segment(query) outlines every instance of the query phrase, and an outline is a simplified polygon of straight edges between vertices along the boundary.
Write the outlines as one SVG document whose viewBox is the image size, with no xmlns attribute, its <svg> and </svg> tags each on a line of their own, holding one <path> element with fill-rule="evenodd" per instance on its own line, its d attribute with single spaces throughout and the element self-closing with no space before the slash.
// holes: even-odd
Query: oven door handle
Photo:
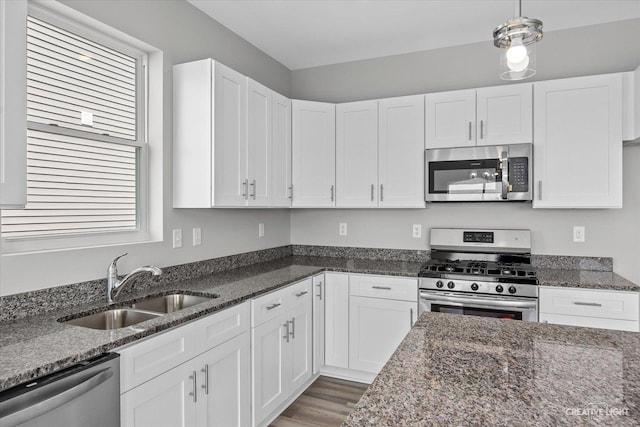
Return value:
<svg viewBox="0 0 640 427">
<path fill-rule="evenodd" d="M 475 298 L 441 295 L 437 295 L 421 293 L 419 299 L 434 302 L 449 302 L 465 304 L 486 305 L 495 307 L 514 308 L 537 309 L 537 301 L 525 301 L 509 299 L 479 298 Z"/>
</svg>

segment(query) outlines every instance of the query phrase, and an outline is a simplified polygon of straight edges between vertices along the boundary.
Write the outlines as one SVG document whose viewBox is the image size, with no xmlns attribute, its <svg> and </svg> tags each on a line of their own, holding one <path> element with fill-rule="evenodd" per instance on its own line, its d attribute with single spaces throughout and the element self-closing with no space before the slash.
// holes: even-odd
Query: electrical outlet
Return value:
<svg viewBox="0 0 640 427">
<path fill-rule="evenodd" d="M 173 239 L 173 248 L 181 248 L 182 246 L 182 229 L 173 229 L 172 233 Z"/>
<path fill-rule="evenodd" d="M 421 234 L 422 228 L 421 224 L 413 224 L 412 230 L 412 234 L 413 238 L 421 238 Z"/>
<path fill-rule="evenodd" d="M 258 232 L 258 237 L 264 237 L 264 223 L 259 223 Z"/>
<path fill-rule="evenodd" d="M 581 243 L 585 242 L 585 227 L 583 226 L 574 226 L 573 229 L 573 242 L 577 242 Z"/>
<path fill-rule="evenodd" d="M 339 223 L 339 235 L 342 236 L 347 236 L 347 223 Z"/>
<path fill-rule="evenodd" d="M 193 228 L 192 233 L 193 231 L 193 246 L 196 246 L 201 244 L 201 228 Z"/>
</svg>

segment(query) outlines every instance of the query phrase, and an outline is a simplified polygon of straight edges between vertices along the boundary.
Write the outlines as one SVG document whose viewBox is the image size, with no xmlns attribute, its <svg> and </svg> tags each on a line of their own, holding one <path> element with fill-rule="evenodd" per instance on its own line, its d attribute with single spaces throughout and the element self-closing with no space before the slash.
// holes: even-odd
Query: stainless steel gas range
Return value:
<svg viewBox="0 0 640 427">
<path fill-rule="evenodd" d="M 430 235 L 431 259 L 424 264 L 419 274 L 420 280 L 420 313 L 427 311 L 451 313 L 538 322 L 538 282 L 535 269 L 531 264 L 531 234 L 529 230 L 506 230 L 433 228 Z"/>
</svg>

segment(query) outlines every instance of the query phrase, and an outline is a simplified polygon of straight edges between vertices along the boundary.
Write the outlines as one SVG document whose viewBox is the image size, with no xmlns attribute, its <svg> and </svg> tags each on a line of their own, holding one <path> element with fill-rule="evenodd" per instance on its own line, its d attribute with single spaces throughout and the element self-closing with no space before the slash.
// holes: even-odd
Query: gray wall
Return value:
<svg viewBox="0 0 640 427">
<path fill-rule="evenodd" d="M 343 102 L 506 84 L 498 78 L 499 51 L 490 41 L 479 43 L 387 57 L 292 71 L 292 98 L 329 102 Z M 543 39 L 537 46 L 537 74 L 528 81 L 545 80 L 585 75 L 634 70 L 640 63 L 640 19 L 619 22 L 545 33 Z"/>
<path fill-rule="evenodd" d="M 624 151 L 624 208 L 616 210 L 533 210 L 530 204 L 481 203 L 477 204 L 429 204 L 427 209 L 405 210 L 293 210 L 291 216 L 291 240 L 293 244 L 306 244 L 420 249 L 427 249 L 428 229 L 432 227 L 505 227 L 528 228 L 533 231 L 533 252 L 540 254 L 603 256 L 613 257 L 615 271 L 640 284 L 640 271 L 637 267 L 640 256 L 640 146 L 625 146 Z M 498 50 L 489 42 L 443 49 L 292 71 L 292 94 L 294 98 L 333 102 L 341 102 L 505 84 L 498 79 Z M 538 72 L 534 79 L 540 80 L 632 70 L 640 65 L 640 19 L 546 33 L 538 47 L 537 58 Z M 586 242 L 581 244 L 571 242 L 573 225 L 586 225 Z M 412 224 L 423 224 L 423 238 L 415 239 L 411 237 Z M 348 237 L 338 236 L 338 222 L 348 222 Z"/>
<path fill-rule="evenodd" d="M 286 210 L 205 210 L 175 210 L 171 208 L 172 194 L 172 64 L 211 57 L 285 95 L 289 95 L 290 73 L 288 69 L 184 1 L 142 0 L 119 1 L 103 0 L 63 0 L 64 4 L 153 46 L 164 52 L 163 112 L 163 181 L 151 182 L 151 186 L 161 186 L 163 196 L 164 242 L 159 242 L 19 255 L 3 255 L 0 276 L 0 296 L 105 277 L 107 265 L 116 255 L 128 252 L 128 256 L 121 260 L 121 272 L 127 272 L 139 265 L 152 264 L 163 266 L 178 264 L 289 244 L 290 240 L 290 213 Z M 175 228 L 183 228 L 184 247 L 178 249 L 171 249 L 171 230 Z M 191 246 L 191 231 L 193 227 L 202 227 L 202 246 Z M 265 222 L 265 238 L 258 238 L 258 225 Z"/>
</svg>

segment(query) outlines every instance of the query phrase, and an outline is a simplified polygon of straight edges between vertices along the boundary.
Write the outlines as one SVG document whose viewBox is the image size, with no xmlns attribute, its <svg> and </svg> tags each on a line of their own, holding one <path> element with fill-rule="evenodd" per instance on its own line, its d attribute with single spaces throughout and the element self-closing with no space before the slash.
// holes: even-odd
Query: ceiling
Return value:
<svg viewBox="0 0 640 427">
<path fill-rule="evenodd" d="M 517 0 L 206 0 L 186 0 L 219 22 L 292 70 L 419 51 L 492 40 L 492 31 L 496 26 L 517 15 Z M 522 0 L 522 15 L 542 20 L 545 31 L 549 31 L 636 18 L 640 18 L 640 0 Z"/>
</svg>

